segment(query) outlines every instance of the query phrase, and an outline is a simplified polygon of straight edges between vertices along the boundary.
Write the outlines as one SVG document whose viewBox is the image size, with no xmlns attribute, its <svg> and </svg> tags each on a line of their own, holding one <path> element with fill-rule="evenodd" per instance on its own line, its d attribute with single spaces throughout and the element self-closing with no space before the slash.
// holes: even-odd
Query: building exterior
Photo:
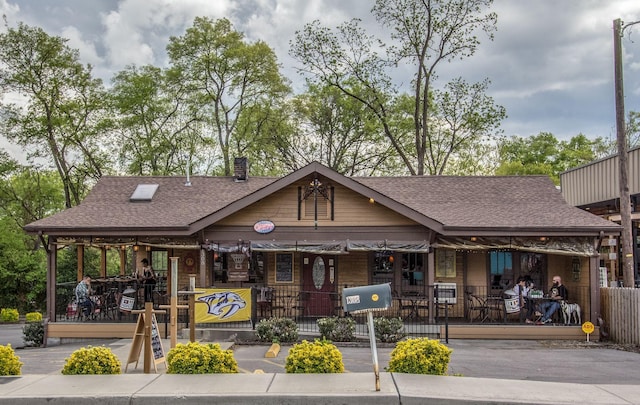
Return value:
<svg viewBox="0 0 640 405">
<path fill-rule="evenodd" d="M 617 223 L 621 222 L 620 215 L 619 164 L 617 154 L 564 172 L 560 176 L 562 195 L 569 204 L 590 212 L 603 218 Z M 640 146 L 628 151 L 628 183 L 631 201 L 632 234 L 634 250 L 634 263 L 636 287 L 640 281 L 640 230 Z M 601 250 L 600 265 L 608 270 L 608 285 L 616 285 L 623 279 L 619 257 L 619 240 L 613 235 L 609 236 L 611 245 L 605 244 L 605 248 Z"/>
<path fill-rule="evenodd" d="M 547 176 L 460 177 L 448 176 L 377 177 L 346 177 L 318 163 L 312 163 L 281 178 L 249 177 L 246 160 L 237 160 L 235 177 L 103 177 L 80 205 L 27 225 L 24 230 L 49 237 L 49 253 L 47 315 L 52 324 L 64 321 L 60 313 L 68 300 L 56 293 L 56 252 L 60 246 L 77 246 L 80 258 L 84 249 L 118 248 L 123 259 L 120 278 L 125 279 L 145 256 L 168 282 L 160 293 L 170 291 L 172 283 L 185 290 L 193 277 L 198 288 L 255 288 L 260 294 L 256 306 L 272 291 L 280 291 L 280 301 L 269 303 L 269 310 L 284 306 L 284 316 L 315 317 L 341 315 L 340 297 L 343 287 L 390 282 L 395 297 L 394 310 L 425 324 L 433 323 L 439 305 L 445 305 L 451 317 L 467 321 L 473 319 L 473 306 L 466 296 L 498 297 L 521 276 L 530 276 L 539 288 L 547 290 L 553 275 L 561 275 L 576 302 L 583 308 L 583 320 L 597 319 L 599 308 L 599 248 L 611 236 L 620 235 L 620 226 L 567 203 Z M 178 279 L 170 279 L 170 257 L 178 258 Z M 426 311 L 422 310 L 411 297 L 421 297 Z M 411 301 L 408 313 L 403 314 L 405 298 Z M 86 269 L 78 266 L 78 280 Z M 129 269 L 126 256 L 134 256 Z M 100 277 L 109 278 L 103 267 Z"/>
</svg>

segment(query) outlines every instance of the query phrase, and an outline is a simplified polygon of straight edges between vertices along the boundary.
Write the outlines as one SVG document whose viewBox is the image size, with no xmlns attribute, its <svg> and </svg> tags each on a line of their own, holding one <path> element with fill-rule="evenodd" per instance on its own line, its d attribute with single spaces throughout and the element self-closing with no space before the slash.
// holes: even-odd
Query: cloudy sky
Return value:
<svg viewBox="0 0 640 405">
<path fill-rule="evenodd" d="M 589 137 L 615 138 L 615 123 L 613 69 L 613 20 L 620 17 L 626 24 L 640 20 L 640 0 L 495 0 L 492 10 L 498 13 L 498 28 L 493 43 L 484 37 L 476 56 L 440 69 L 441 83 L 450 78 L 460 76 L 473 83 L 488 77 L 492 83 L 487 93 L 506 108 L 508 116 L 502 126 L 505 135 L 527 136 L 549 131 L 563 140 L 582 132 Z M 129 64 L 166 66 L 165 48 L 170 36 L 182 36 L 196 16 L 227 17 L 250 41 L 262 39 L 275 50 L 285 74 L 299 91 L 301 80 L 296 71 L 297 62 L 288 56 L 289 42 L 305 23 L 318 19 L 331 28 L 356 16 L 373 33 L 381 30 L 369 13 L 374 0 L 0 0 L 0 10 L 12 27 L 19 21 L 42 28 L 49 34 L 68 38 L 71 47 L 79 49 L 82 61 L 94 65 L 94 73 L 109 85 L 113 74 Z M 626 28 L 623 41 L 626 110 L 640 111 L 640 24 Z"/>
</svg>

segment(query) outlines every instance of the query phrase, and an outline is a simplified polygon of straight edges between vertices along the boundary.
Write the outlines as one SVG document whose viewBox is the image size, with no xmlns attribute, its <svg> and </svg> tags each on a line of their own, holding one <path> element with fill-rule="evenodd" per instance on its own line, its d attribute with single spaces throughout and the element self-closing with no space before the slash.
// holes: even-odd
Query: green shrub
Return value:
<svg viewBox="0 0 640 405">
<path fill-rule="evenodd" d="M 336 342 L 347 342 L 355 340 L 355 331 L 356 323 L 354 319 L 349 317 L 344 317 L 340 318 L 336 317 L 328 317 L 319 319 L 318 318 L 317 323 L 321 336 L 325 339 Z"/>
<path fill-rule="evenodd" d="M 25 315 L 25 321 L 28 322 L 39 322 L 43 320 L 43 317 L 41 313 L 37 312 L 30 312 Z"/>
<path fill-rule="evenodd" d="M 20 359 L 15 353 L 13 349 L 10 344 L 5 345 L 7 346 L 0 345 L 0 376 L 8 376 L 21 375 L 21 368 L 23 364 Z"/>
<path fill-rule="evenodd" d="M 303 339 L 302 343 L 296 344 L 291 348 L 285 361 L 285 369 L 286 373 L 342 373 L 344 369 L 341 353 L 335 345 L 326 340 L 319 340 L 317 339 L 313 342 L 309 342 Z"/>
<path fill-rule="evenodd" d="M 379 341 L 387 343 L 394 343 L 399 341 L 407 335 L 403 330 L 404 326 L 402 319 L 398 317 L 398 318 L 379 317 L 374 319 L 374 330 L 375 336 Z"/>
<path fill-rule="evenodd" d="M 83 375 L 106 374 L 121 374 L 121 364 L 118 358 L 112 353 L 111 349 L 103 346 L 97 347 L 88 346 L 75 350 L 70 357 L 66 359 L 65 364 L 62 370 L 62 374 L 67 375 Z"/>
<path fill-rule="evenodd" d="M 298 326 L 291 318 L 281 318 L 273 317 L 271 318 L 261 320 L 256 326 L 256 335 L 260 341 L 274 343 L 284 343 L 297 341 L 299 335 L 298 330 Z"/>
<path fill-rule="evenodd" d="M 23 328 L 23 339 L 25 344 L 29 346 L 42 346 L 44 339 L 44 325 L 42 321 L 38 322 L 28 322 Z"/>
<path fill-rule="evenodd" d="M 11 308 L 3 308 L 0 312 L 0 321 L 3 322 L 18 322 L 19 318 L 19 313 L 17 309 Z"/>
<path fill-rule="evenodd" d="M 167 353 L 167 374 L 203 374 L 226 373 L 238 373 L 238 368 L 236 360 L 234 359 L 232 350 L 222 350 L 219 344 L 202 344 L 195 342 L 191 342 L 187 344 L 178 344 Z"/>
<path fill-rule="evenodd" d="M 416 338 L 406 340 L 398 343 L 390 355 L 389 366 L 385 369 L 390 372 L 418 374 L 445 375 L 447 371 L 452 351 L 448 347 L 436 340 L 425 338 Z"/>
</svg>

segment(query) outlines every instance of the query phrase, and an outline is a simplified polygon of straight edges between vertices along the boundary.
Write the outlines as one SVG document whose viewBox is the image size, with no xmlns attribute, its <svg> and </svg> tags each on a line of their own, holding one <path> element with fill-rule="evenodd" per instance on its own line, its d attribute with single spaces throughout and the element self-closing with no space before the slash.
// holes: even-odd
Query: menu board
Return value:
<svg viewBox="0 0 640 405">
<path fill-rule="evenodd" d="M 164 359 L 164 354 L 160 335 L 158 331 L 158 327 L 157 322 L 155 315 L 153 315 L 152 320 L 151 337 L 152 353 L 153 351 L 154 360 Z"/>
<path fill-rule="evenodd" d="M 275 274 L 276 282 L 291 283 L 293 282 L 293 253 L 276 253 L 276 270 Z"/>
</svg>

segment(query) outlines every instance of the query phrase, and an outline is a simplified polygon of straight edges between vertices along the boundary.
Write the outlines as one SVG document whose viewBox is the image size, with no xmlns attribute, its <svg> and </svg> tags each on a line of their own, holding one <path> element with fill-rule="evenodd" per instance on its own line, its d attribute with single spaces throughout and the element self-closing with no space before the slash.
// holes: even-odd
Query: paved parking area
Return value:
<svg viewBox="0 0 640 405">
<path fill-rule="evenodd" d="M 592 384 L 637 384 L 640 373 L 640 354 L 616 350 L 595 342 L 577 342 L 573 344 L 552 344 L 543 341 L 509 340 L 450 340 L 448 346 L 453 350 L 448 373 L 470 377 Z M 76 349 L 89 345 L 104 345 L 111 348 L 125 366 L 130 352 L 131 339 L 109 339 L 86 342 L 79 342 L 51 345 L 46 348 L 33 348 L 15 349 L 23 364 L 22 374 L 59 374 L 67 357 Z M 284 364 L 289 346 L 283 346 L 277 358 L 264 358 L 268 345 L 234 345 L 234 356 L 242 372 L 252 373 L 259 369 L 266 373 L 284 373 Z M 357 347 L 338 344 L 347 372 L 369 372 L 373 371 L 372 354 L 367 342 Z M 0 344 L 11 343 L 14 348 L 22 347 L 22 325 L 0 325 Z M 393 348 L 388 345 L 382 345 L 376 349 L 381 372 L 388 364 L 389 356 Z M 142 373 L 142 357 L 136 369 L 134 364 L 129 365 L 128 373 Z M 169 342 L 163 339 L 166 353 L 169 348 Z M 164 366 L 159 364 L 159 372 L 164 372 Z M 224 345 L 231 346 L 230 342 L 220 342 Z"/>
</svg>

